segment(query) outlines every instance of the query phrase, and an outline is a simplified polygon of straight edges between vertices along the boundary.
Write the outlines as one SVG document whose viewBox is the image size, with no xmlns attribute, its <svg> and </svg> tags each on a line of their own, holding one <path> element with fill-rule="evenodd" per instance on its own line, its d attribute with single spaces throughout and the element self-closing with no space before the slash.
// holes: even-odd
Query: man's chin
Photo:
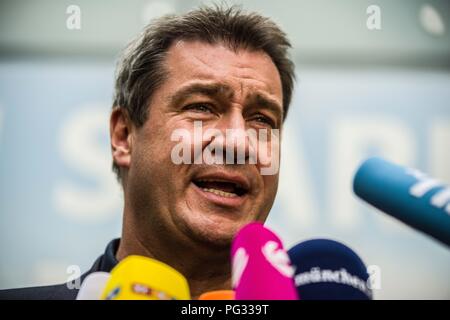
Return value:
<svg viewBox="0 0 450 320">
<path fill-rule="evenodd" d="M 216 233 L 206 232 L 203 230 L 199 232 L 192 231 L 191 238 L 198 243 L 205 246 L 213 248 L 216 250 L 229 249 L 233 240 L 234 234 L 220 234 Z"/>
<path fill-rule="evenodd" d="M 200 219 L 195 221 L 185 221 L 183 231 L 188 237 L 197 243 L 214 248 L 223 248 L 221 249 L 229 248 L 233 239 L 236 234 L 247 222 L 228 221 L 220 219 L 215 220 L 213 219 L 202 220 Z"/>
</svg>

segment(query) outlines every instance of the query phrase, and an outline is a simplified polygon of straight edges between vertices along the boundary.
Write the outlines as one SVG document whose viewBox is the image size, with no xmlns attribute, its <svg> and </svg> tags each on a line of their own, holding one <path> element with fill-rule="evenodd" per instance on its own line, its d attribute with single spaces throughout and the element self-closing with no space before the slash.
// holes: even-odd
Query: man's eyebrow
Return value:
<svg viewBox="0 0 450 320">
<path fill-rule="evenodd" d="M 210 97 L 233 98 L 233 89 L 228 85 L 221 83 L 192 83 L 183 87 L 170 97 L 168 102 L 172 105 L 179 105 L 182 101 L 186 99 L 191 95 L 198 94 Z M 280 115 L 282 121 L 284 118 L 284 111 L 282 106 L 274 99 L 260 92 L 255 92 L 246 98 L 246 104 L 261 107 L 273 111 L 276 115 Z"/>
<path fill-rule="evenodd" d="M 234 91 L 227 85 L 219 83 L 193 83 L 182 88 L 169 98 L 169 103 L 172 105 L 177 105 L 190 96 L 190 95 L 199 94 L 211 97 L 219 96 L 223 96 L 232 97 Z"/>
<path fill-rule="evenodd" d="M 278 116 L 279 115 L 282 121 L 284 118 L 284 111 L 282 106 L 274 99 L 264 94 L 257 92 L 252 94 L 247 98 L 246 104 L 247 103 L 249 105 L 256 106 L 271 110 L 273 112 Z"/>
</svg>

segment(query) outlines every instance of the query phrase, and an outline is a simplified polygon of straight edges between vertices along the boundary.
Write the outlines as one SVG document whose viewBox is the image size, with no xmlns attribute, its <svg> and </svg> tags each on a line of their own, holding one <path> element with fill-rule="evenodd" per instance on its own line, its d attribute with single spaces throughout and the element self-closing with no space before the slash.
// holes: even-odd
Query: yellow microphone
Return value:
<svg viewBox="0 0 450 320">
<path fill-rule="evenodd" d="M 184 276 L 176 270 L 168 265 L 157 260 L 141 256 L 128 256 L 119 263 L 111 272 L 111 276 L 105 287 L 101 300 L 190 300 L 190 293 L 188 283 Z"/>
<path fill-rule="evenodd" d="M 204 293 L 197 299 L 199 300 L 235 300 L 235 292 L 232 290 L 215 290 L 217 291 L 212 291 Z"/>
</svg>

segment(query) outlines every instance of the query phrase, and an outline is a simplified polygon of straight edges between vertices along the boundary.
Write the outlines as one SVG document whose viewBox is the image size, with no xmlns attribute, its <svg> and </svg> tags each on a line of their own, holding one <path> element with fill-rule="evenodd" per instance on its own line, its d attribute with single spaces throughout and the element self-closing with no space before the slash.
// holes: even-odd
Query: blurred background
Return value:
<svg viewBox="0 0 450 320">
<path fill-rule="evenodd" d="M 360 202 L 351 192 L 352 176 L 359 163 L 368 156 L 377 155 L 419 169 L 450 183 L 450 1 L 372 0 L 250 1 L 229 1 L 272 18 L 286 31 L 293 44 L 292 56 L 296 64 L 297 80 L 294 98 L 286 125 L 283 141 L 280 188 L 268 225 L 279 233 L 288 247 L 302 240 L 319 237 L 333 238 L 347 244 L 359 253 L 366 264 L 380 266 L 382 287 L 375 291 L 375 299 L 450 299 L 450 252 L 442 245 Z M 79 265 L 84 272 L 102 252 L 110 239 L 120 236 L 122 196 L 111 169 L 108 133 L 108 117 L 111 103 L 115 62 L 121 50 L 148 21 L 163 14 L 187 11 L 205 2 L 180 0 L 156 1 L 21 0 L 17 1 L 0 1 L 0 289 L 65 282 L 70 274 L 70 265 Z"/>
</svg>

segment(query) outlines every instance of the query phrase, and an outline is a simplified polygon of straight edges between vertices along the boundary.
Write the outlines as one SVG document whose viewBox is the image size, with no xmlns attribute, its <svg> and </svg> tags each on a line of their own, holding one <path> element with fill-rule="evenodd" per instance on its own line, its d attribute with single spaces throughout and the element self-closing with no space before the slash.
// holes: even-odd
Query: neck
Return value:
<svg viewBox="0 0 450 320">
<path fill-rule="evenodd" d="M 137 255 L 149 257 L 165 263 L 171 266 L 185 276 L 189 284 L 192 299 L 197 299 L 200 294 L 210 291 L 217 290 L 231 289 L 231 276 L 230 272 L 231 268 L 229 258 L 229 248 L 209 248 L 204 245 L 195 244 L 188 241 L 178 241 L 170 236 L 167 240 L 165 237 L 152 237 L 151 234 L 160 234 L 162 233 L 139 232 L 140 227 L 134 228 L 135 224 L 129 225 L 124 220 L 124 226 L 121 241 L 116 256 L 119 261 L 130 255 Z"/>
</svg>

